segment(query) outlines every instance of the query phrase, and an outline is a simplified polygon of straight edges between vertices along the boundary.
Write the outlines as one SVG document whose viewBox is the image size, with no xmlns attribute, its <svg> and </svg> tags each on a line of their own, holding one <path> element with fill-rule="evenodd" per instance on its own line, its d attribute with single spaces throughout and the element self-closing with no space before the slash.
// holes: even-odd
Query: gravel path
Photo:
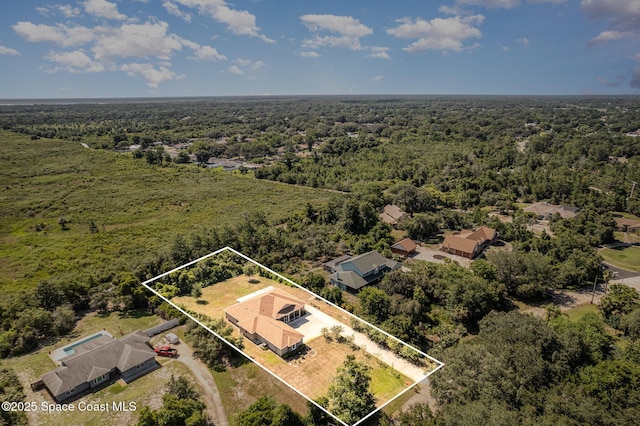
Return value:
<svg viewBox="0 0 640 426">
<path fill-rule="evenodd" d="M 194 357 L 192 349 L 183 342 L 178 346 L 179 356 L 174 360 L 184 364 L 191 370 L 200 386 L 204 402 L 207 408 L 206 411 L 208 416 L 216 426 L 228 426 L 229 424 L 222 402 L 221 398 L 213 377 L 207 366 L 202 362 Z"/>
</svg>

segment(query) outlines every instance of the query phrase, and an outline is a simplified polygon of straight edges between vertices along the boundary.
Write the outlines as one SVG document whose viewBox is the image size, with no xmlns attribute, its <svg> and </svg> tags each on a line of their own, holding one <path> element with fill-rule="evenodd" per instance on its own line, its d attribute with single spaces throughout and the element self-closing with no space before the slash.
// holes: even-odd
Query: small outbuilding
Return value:
<svg viewBox="0 0 640 426">
<path fill-rule="evenodd" d="M 417 245 L 414 241 L 409 238 L 406 238 L 393 244 L 390 248 L 393 253 L 398 254 L 406 258 L 413 254 L 417 250 Z"/>
</svg>

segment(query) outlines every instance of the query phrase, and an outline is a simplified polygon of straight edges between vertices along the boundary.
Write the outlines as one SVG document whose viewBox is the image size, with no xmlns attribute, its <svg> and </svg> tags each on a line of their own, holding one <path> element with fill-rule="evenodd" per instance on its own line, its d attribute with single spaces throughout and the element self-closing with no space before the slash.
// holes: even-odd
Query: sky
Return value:
<svg viewBox="0 0 640 426">
<path fill-rule="evenodd" d="M 588 94 L 640 94 L 640 0 L 222 0 L 5 0 L 0 17 L 0 98 L 62 98 L 285 95 L 415 94 L 577 95 Z"/>
</svg>

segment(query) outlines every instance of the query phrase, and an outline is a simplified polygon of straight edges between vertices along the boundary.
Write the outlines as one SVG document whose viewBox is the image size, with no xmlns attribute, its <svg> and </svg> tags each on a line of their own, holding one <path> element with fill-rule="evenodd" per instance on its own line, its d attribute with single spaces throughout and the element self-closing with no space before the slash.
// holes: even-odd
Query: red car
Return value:
<svg viewBox="0 0 640 426">
<path fill-rule="evenodd" d="M 161 346 L 154 348 L 154 351 L 160 356 L 172 357 L 177 356 L 178 352 L 176 348 L 172 348 L 169 346 Z"/>
</svg>

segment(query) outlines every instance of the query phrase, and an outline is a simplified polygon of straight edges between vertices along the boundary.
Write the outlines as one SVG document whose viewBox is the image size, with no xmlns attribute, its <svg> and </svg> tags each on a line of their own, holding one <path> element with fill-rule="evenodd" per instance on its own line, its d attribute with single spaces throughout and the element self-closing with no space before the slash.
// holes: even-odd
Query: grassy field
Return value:
<svg viewBox="0 0 640 426">
<path fill-rule="evenodd" d="M 112 271 L 129 270 L 145 259 L 153 258 L 171 243 L 175 234 L 188 234 L 198 228 L 209 228 L 232 224 L 244 214 L 260 210 L 276 221 L 303 207 L 303 202 L 321 202 L 337 195 L 320 190 L 277 184 L 246 176 L 188 166 L 157 167 L 147 165 L 145 160 L 134 160 L 131 155 L 84 148 L 76 142 L 43 139 L 34 141 L 24 136 L 0 130 L 0 142 L 2 146 L 0 176 L 2 187 L 0 194 L 0 292 L 10 292 L 31 286 L 44 279 L 73 279 L 91 274 L 95 276 L 108 276 Z M 58 222 L 62 216 L 69 222 L 69 230 L 62 230 Z M 90 234 L 89 225 L 94 222 L 100 232 Z"/>
<path fill-rule="evenodd" d="M 604 261 L 620 268 L 632 271 L 640 272 L 640 247 L 633 246 L 624 248 L 604 249 L 599 252 L 604 259 Z"/>
</svg>

